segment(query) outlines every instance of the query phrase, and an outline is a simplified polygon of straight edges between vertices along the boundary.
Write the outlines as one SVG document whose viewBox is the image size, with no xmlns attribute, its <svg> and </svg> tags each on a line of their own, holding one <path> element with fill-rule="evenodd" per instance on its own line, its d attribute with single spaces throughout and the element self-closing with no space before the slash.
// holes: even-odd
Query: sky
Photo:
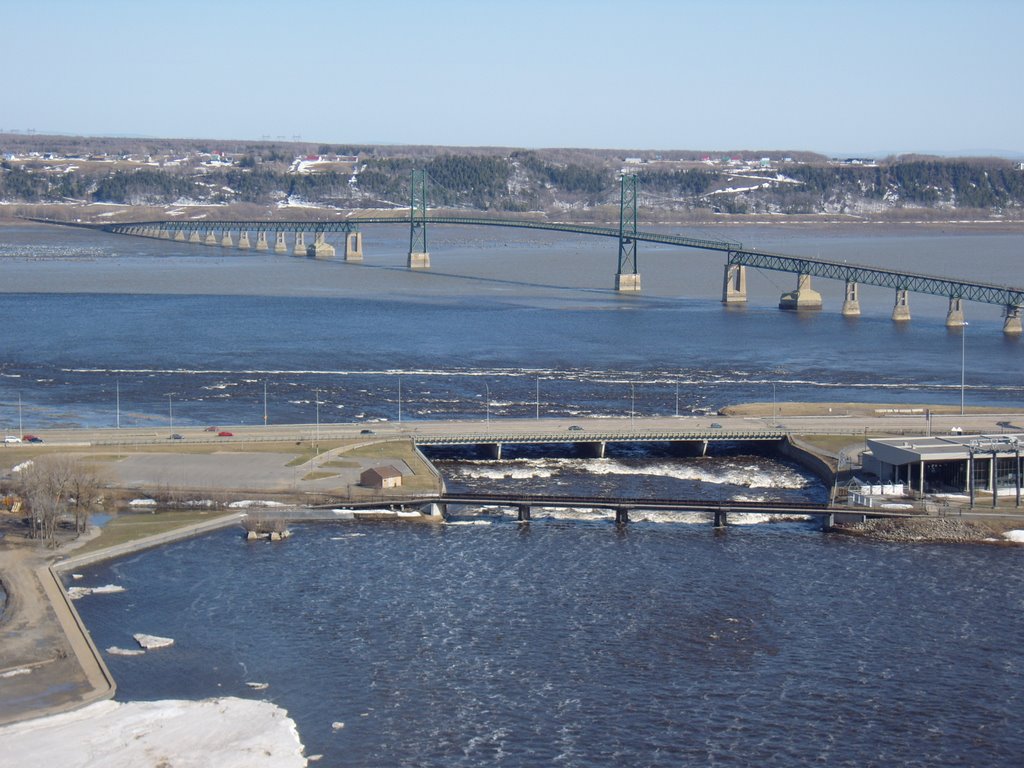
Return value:
<svg viewBox="0 0 1024 768">
<path fill-rule="evenodd" d="M 5 0 L 0 9 L 0 131 L 220 139 L 290 139 L 337 144 L 429 144 L 455 146 L 564 147 L 669 150 L 807 150 L 829 154 L 876 156 L 895 152 L 1024 153 L 1024 105 L 1019 84 L 1024 68 L 1024 3 L 1019 0 L 846 0 L 638 0 L 613 2 L 572 0 L 361 0 L 205 0 Z"/>
</svg>

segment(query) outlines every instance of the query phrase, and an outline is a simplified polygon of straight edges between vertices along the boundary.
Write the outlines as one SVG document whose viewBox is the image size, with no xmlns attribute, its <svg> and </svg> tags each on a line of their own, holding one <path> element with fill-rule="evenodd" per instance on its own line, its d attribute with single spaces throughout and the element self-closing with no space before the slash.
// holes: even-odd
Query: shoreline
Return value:
<svg viewBox="0 0 1024 768">
<path fill-rule="evenodd" d="M 82 710 L 98 702 L 113 699 L 117 685 L 64 588 L 61 576 L 73 569 L 230 527 L 244 519 L 245 511 L 227 511 L 203 522 L 189 522 L 168 530 L 78 554 L 74 551 L 89 542 L 89 538 L 79 539 L 74 549 L 59 551 L 35 550 L 34 545 L 18 547 L 6 540 L 0 547 L 0 565 L 3 585 L 9 597 L 5 612 L 0 615 L 0 631 L 5 633 L 26 616 L 32 622 L 48 623 L 51 640 L 59 632 L 67 649 L 61 666 L 47 658 L 22 658 L 19 664 L 0 666 L 0 689 L 19 690 L 17 712 L 0 710 L 0 734 L 14 724 L 49 722 L 59 714 Z M 1001 535 L 986 525 L 983 517 L 969 519 L 931 515 L 901 523 L 886 522 L 876 531 L 869 525 L 840 525 L 834 530 L 838 534 L 880 542 L 903 543 L 978 543 L 1019 545 L 1019 540 L 993 538 Z M 835 468 L 830 462 L 836 452 L 828 446 L 810 444 L 798 438 L 791 442 L 793 455 L 781 452 L 819 477 L 826 485 L 834 479 Z M 893 406 L 873 403 L 850 404 L 787 403 L 787 416 L 818 414 L 829 408 L 854 406 L 882 421 Z M 55 677 L 76 681 L 77 690 L 54 701 L 46 699 L 47 692 L 33 665 L 41 665 L 50 672 L 44 683 Z M 749 403 L 731 406 L 721 411 L 750 416 L 771 415 L 771 403 Z M 325 514 L 313 515 L 308 522 L 336 519 Z M 988 413 L 996 409 L 977 408 L 976 413 Z M 850 442 L 856 442 L 856 435 L 849 435 Z M 14 671 L 14 677 L 1 674 Z M 432 463 L 425 462 L 436 473 Z M 29 672 L 16 671 L 31 668 Z"/>
</svg>

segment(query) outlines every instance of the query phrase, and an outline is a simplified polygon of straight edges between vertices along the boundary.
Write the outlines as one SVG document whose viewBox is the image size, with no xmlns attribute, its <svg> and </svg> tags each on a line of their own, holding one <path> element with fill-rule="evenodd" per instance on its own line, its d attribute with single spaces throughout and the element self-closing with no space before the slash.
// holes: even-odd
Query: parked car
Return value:
<svg viewBox="0 0 1024 768">
<path fill-rule="evenodd" d="M 221 431 L 217 433 L 218 438 L 219 437 L 230 437 L 234 436 L 232 432 L 228 431 Z"/>
<path fill-rule="evenodd" d="M 4 445 L 11 444 L 18 444 L 22 442 L 22 439 L 16 436 L 10 435 L 4 437 Z"/>
<path fill-rule="evenodd" d="M 22 442 L 35 443 L 42 443 L 43 441 L 41 438 L 32 434 L 26 434 L 22 436 Z"/>
<path fill-rule="evenodd" d="M 182 434 L 175 433 L 170 435 L 168 439 L 176 440 L 180 440 L 184 439 Z"/>
</svg>

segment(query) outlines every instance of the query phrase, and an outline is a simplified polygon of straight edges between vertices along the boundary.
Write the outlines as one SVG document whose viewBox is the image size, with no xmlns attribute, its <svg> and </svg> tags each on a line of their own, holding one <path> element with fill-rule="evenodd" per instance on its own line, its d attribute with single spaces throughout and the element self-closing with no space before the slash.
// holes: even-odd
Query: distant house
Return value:
<svg viewBox="0 0 1024 768">
<path fill-rule="evenodd" d="M 390 465 L 378 467 L 373 467 L 362 472 L 360 476 L 360 485 L 367 487 L 382 489 L 400 487 L 402 483 L 402 474 L 398 469 Z"/>
</svg>

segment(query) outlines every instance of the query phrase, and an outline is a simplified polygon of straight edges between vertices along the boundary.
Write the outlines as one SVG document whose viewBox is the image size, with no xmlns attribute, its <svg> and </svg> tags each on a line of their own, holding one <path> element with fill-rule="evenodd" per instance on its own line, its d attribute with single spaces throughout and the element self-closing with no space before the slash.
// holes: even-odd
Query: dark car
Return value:
<svg viewBox="0 0 1024 768">
<path fill-rule="evenodd" d="M 361 435 L 372 435 L 376 434 L 374 430 L 370 429 L 362 429 L 360 432 Z"/>
<path fill-rule="evenodd" d="M 170 435 L 168 439 L 176 440 L 180 440 L 184 439 L 182 434 L 175 433 Z"/>
<path fill-rule="evenodd" d="M 722 425 L 719 423 L 715 422 L 710 424 L 710 428 L 715 429 L 721 429 Z"/>
<path fill-rule="evenodd" d="M 32 434 L 27 434 L 22 437 L 23 442 L 34 443 L 42 443 L 43 441 L 41 438 Z"/>
<path fill-rule="evenodd" d="M 577 425 L 573 425 L 568 428 L 569 431 L 584 431 L 582 426 Z"/>
</svg>

